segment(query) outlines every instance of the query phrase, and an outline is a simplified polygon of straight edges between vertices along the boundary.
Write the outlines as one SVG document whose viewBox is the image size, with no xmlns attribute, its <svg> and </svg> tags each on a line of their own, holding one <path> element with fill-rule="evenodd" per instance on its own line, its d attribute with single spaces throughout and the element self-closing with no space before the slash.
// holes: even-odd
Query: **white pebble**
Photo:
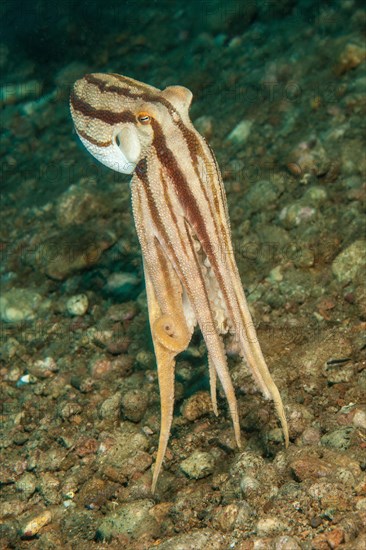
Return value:
<svg viewBox="0 0 366 550">
<path fill-rule="evenodd" d="M 249 120 L 243 120 L 233 129 L 229 135 L 228 134 L 227 140 L 238 144 L 241 144 L 245 142 L 249 136 L 253 122 Z"/>
<path fill-rule="evenodd" d="M 87 295 L 83 294 L 79 294 L 71 297 L 67 300 L 66 307 L 69 314 L 73 316 L 81 316 L 83 315 L 88 311 L 89 303 Z"/>
<path fill-rule="evenodd" d="M 359 428 L 366 429 L 366 412 L 363 410 L 357 410 L 354 416 L 353 421 L 354 426 L 358 427 Z"/>
</svg>

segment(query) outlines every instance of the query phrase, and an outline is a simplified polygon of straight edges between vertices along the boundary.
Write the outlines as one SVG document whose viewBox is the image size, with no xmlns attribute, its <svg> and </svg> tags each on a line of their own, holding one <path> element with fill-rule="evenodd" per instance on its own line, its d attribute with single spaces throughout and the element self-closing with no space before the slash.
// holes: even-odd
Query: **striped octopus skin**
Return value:
<svg viewBox="0 0 366 550">
<path fill-rule="evenodd" d="M 216 386 L 218 376 L 227 399 L 233 423 L 236 442 L 240 448 L 240 431 L 237 402 L 227 363 L 223 336 L 228 333 L 235 337 L 240 354 L 265 398 L 273 399 L 283 430 L 286 447 L 289 441 L 288 429 L 282 399 L 265 362 L 248 307 L 234 256 L 226 198 L 220 171 L 212 150 L 190 121 L 189 115 L 192 93 L 183 86 L 171 86 L 161 90 L 127 77 L 115 74 L 88 74 L 74 84 L 70 99 L 71 112 L 77 134 L 88 151 L 105 166 L 122 173 L 132 174 L 131 187 L 133 215 L 142 252 L 151 332 L 156 357 L 161 404 L 161 423 L 158 449 L 152 484 L 152 493 L 155 489 L 167 446 L 173 417 L 175 356 L 188 347 L 195 325 L 199 325 L 208 350 L 211 398 L 214 414 L 218 414 Z"/>
</svg>

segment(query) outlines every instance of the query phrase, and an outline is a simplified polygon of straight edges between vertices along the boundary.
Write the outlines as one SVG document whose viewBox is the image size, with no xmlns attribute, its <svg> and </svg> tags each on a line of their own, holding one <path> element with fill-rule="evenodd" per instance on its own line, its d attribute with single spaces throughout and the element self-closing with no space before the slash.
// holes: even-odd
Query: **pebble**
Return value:
<svg viewBox="0 0 366 550">
<path fill-rule="evenodd" d="M 61 501 L 61 497 L 59 489 L 60 485 L 60 481 L 54 475 L 49 472 L 44 472 L 41 478 L 38 483 L 37 488 L 39 492 L 42 496 L 44 500 L 47 505 L 52 504 L 57 504 Z"/>
<path fill-rule="evenodd" d="M 260 180 L 254 184 L 245 195 L 243 200 L 245 204 L 249 206 L 253 212 L 258 212 L 263 210 L 263 209 L 272 207 L 275 205 L 278 198 L 283 190 L 283 185 L 277 185 L 273 182 L 268 180 Z"/>
<path fill-rule="evenodd" d="M 366 498 L 361 498 L 361 499 L 357 501 L 356 505 L 356 509 L 362 511 L 366 511 Z"/>
<path fill-rule="evenodd" d="M 350 281 L 353 281 L 360 276 L 360 280 L 364 276 L 366 269 L 366 239 L 359 239 L 343 250 L 334 260 L 332 264 L 332 270 L 337 279 L 341 283 L 346 283 Z"/>
<path fill-rule="evenodd" d="M 65 513 L 61 520 L 62 531 L 67 533 L 68 540 L 82 540 L 87 547 L 89 540 L 91 548 L 92 547 L 96 531 L 98 524 L 98 520 L 95 513 L 94 515 L 90 510 L 79 510 L 75 509 L 70 513 Z M 57 546 L 49 546 L 49 548 L 57 548 Z"/>
<path fill-rule="evenodd" d="M 287 416 L 290 435 L 291 438 L 295 438 L 301 435 L 306 427 L 307 428 L 313 417 L 311 413 L 307 408 L 302 405 L 297 404 L 293 404 L 288 407 L 288 411 Z"/>
<path fill-rule="evenodd" d="M 351 363 L 339 364 L 335 363 L 333 364 L 328 362 L 323 365 L 322 372 L 328 382 L 333 384 L 351 382 L 355 375 L 355 366 Z"/>
<path fill-rule="evenodd" d="M 307 174 L 313 174 L 317 176 L 321 176 L 327 173 L 331 166 L 331 162 L 325 149 L 319 140 L 315 141 L 310 137 L 307 141 L 303 141 L 296 146 L 289 155 L 287 166 L 290 171 L 291 172 L 298 177 Z"/>
<path fill-rule="evenodd" d="M 142 537 L 158 535 L 158 524 L 150 512 L 154 505 L 152 501 L 145 499 L 137 500 L 131 503 L 124 503 L 115 512 L 107 514 L 102 522 L 98 527 L 96 537 L 97 541 L 104 541 L 108 542 L 120 535 L 126 535 L 128 539 L 137 540 Z"/>
<path fill-rule="evenodd" d="M 69 90 L 69 85 L 88 72 L 88 66 L 84 63 L 77 61 L 72 61 L 72 62 L 58 70 L 55 75 L 54 80 L 57 87 L 64 89 L 68 94 Z"/>
<path fill-rule="evenodd" d="M 101 403 L 98 412 L 100 418 L 105 419 L 113 419 L 118 420 L 119 416 L 121 401 L 121 392 L 116 392 Z"/>
<path fill-rule="evenodd" d="M 301 547 L 299 543 L 294 537 L 290 536 L 279 536 L 275 538 L 274 543 L 274 550 L 301 550 Z"/>
<path fill-rule="evenodd" d="M 280 211 L 279 215 L 279 219 L 287 229 L 289 229 L 308 223 L 313 220 L 316 213 L 316 209 L 311 206 L 299 201 L 287 206 L 286 206 Z"/>
<path fill-rule="evenodd" d="M 358 428 L 360 428 L 364 430 L 366 430 L 366 411 L 364 410 L 357 410 L 354 415 L 353 420 L 353 425 Z"/>
<path fill-rule="evenodd" d="M 316 456 L 306 455 L 302 455 L 300 458 L 296 459 L 290 463 L 290 467 L 294 474 L 298 480 L 303 481 L 307 479 L 313 479 L 327 477 L 331 476 L 334 468 L 331 463 L 321 459 Z"/>
<path fill-rule="evenodd" d="M 310 186 L 305 192 L 303 196 L 306 201 L 307 198 L 309 202 L 317 204 L 325 202 L 327 198 L 327 194 L 326 190 L 322 187 L 318 186 Z"/>
<path fill-rule="evenodd" d="M 238 505 L 234 504 L 230 504 L 226 506 L 220 507 L 218 511 L 215 515 L 214 522 L 214 526 L 225 532 L 230 531 L 234 529 L 237 518 L 239 511 Z"/>
<path fill-rule="evenodd" d="M 8 337 L 4 342 L 4 340 L 2 341 L 1 352 L 1 356 L 3 360 L 8 361 L 9 361 L 18 354 L 19 355 L 21 355 L 21 349 L 22 347 L 18 340 L 12 337 Z"/>
<path fill-rule="evenodd" d="M 46 510 L 26 523 L 26 524 L 21 530 L 21 536 L 25 538 L 29 538 L 33 537 L 46 525 L 51 522 L 52 516 L 50 511 Z"/>
<path fill-rule="evenodd" d="M 286 526 L 283 521 L 275 517 L 269 516 L 259 520 L 256 525 L 256 531 L 259 536 L 266 536 L 275 534 L 279 532 L 286 530 Z"/>
<path fill-rule="evenodd" d="M 33 290 L 25 288 L 12 288 L 6 291 L 3 290 L 0 299 L 0 317 L 2 321 L 10 323 L 34 320 L 38 313 L 40 313 L 47 310 L 50 306 L 50 301 L 45 299 L 37 292 Z"/>
<path fill-rule="evenodd" d="M 152 462 L 151 456 L 146 452 L 149 447 L 149 438 L 131 422 L 126 421 L 121 423 L 120 428 L 109 434 L 105 433 L 105 439 L 101 441 L 98 454 L 101 462 L 101 469 L 109 477 L 115 479 L 115 470 L 118 473 L 119 479 L 133 477 L 136 473 L 143 472 L 149 468 Z"/>
<path fill-rule="evenodd" d="M 321 444 L 327 447 L 344 451 L 349 447 L 353 430 L 353 429 L 349 427 L 338 429 L 326 434 L 321 437 Z"/>
<path fill-rule="evenodd" d="M 187 476 L 192 479 L 200 479 L 208 476 L 213 473 L 215 465 L 215 461 L 213 456 L 209 453 L 200 451 L 194 451 L 189 457 L 180 463 L 180 467 Z"/>
<path fill-rule="evenodd" d="M 44 379 L 48 378 L 56 373 L 59 369 L 57 364 L 54 358 L 50 356 L 48 356 L 43 359 L 37 360 L 32 364 L 31 363 L 28 367 L 29 372 L 34 376 L 38 378 Z"/>
<path fill-rule="evenodd" d="M 142 390 L 134 389 L 126 392 L 122 397 L 121 403 L 122 411 L 123 416 L 128 420 L 138 423 L 143 417 L 147 409 L 148 404 L 149 400 L 148 394 Z"/>
<path fill-rule="evenodd" d="M 212 529 L 207 528 L 196 530 L 194 529 L 188 533 L 181 534 L 174 537 L 170 538 L 158 546 L 158 550 L 223 550 L 223 536 Z"/>
<path fill-rule="evenodd" d="M 184 401 L 181 410 L 183 417 L 190 421 L 194 421 L 203 416 L 211 412 L 212 412 L 212 407 L 211 400 L 209 392 L 203 391 L 199 391 Z"/>
<path fill-rule="evenodd" d="M 246 475 L 241 478 L 240 483 L 240 488 L 244 497 L 245 496 L 251 495 L 257 492 L 260 488 L 261 487 L 259 481 L 254 477 L 250 475 Z"/>
<path fill-rule="evenodd" d="M 20 388 L 29 384 L 35 384 L 37 381 L 37 377 L 31 374 L 26 374 L 24 375 L 23 375 L 17 380 L 16 385 L 17 388 Z"/>
<path fill-rule="evenodd" d="M 313 427 L 309 427 L 305 428 L 301 436 L 301 441 L 302 445 L 317 445 L 320 441 L 320 430 L 317 428 Z"/>
<path fill-rule="evenodd" d="M 236 144 L 242 144 L 246 142 L 250 134 L 251 129 L 253 122 L 249 120 L 244 120 L 239 123 L 235 127 L 226 138 L 227 140 Z"/>
<path fill-rule="evenodd" d="M 83 316 L 88 311 L 89 304 L 88 298 L 86 294 L 79 294 L 71 297 L 67 300 L 66 304 L 66 308 L 69 314 L 73 316 Z"/>
<path fill-rule="evenodd" d="M 35 475 L 29 472 L 24 474 L 21 477 L 15 484 L 16 489 L 22 493 L 27 500 L 35 491 L 37 486 L 37 479 Z"/>
<path fill-rule="evenodd" d="M 114 482 L 97 477 L 93 475 L 86 481 L 77 495 L 77 502 L 82 505 L 83 508 L 87 508 L 89 510 L 96 510 L 98 509 L 115 496 L 117 490 L 117 486 Z"/>
</svg>

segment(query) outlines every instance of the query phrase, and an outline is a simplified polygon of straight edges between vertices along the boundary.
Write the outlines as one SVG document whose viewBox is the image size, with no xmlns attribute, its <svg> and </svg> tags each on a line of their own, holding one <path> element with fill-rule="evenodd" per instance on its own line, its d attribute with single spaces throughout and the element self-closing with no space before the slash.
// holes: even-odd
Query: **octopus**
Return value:
<svg viewBox="0 0 366 550">
<path fill-rule="evenodd" d="M 217 416 L 217 378 L 223 388 L 232 419 L 236 442 L 240 448 L 240 428 L 237 402 L 225 350 L 225 334 L 235 338 L 239 353 L 265 398 L 273 400 L 283 430 L 285 445 L 289 442 L 288 428 L 282 400 L 264 359 L 243 289 L 233 250 L 226 196 L 220 170 L 212 149 L 195 128 L 188 115 L 193 93 L 183 86 L 170 86 L 162 90 L 119 74 L 88 74 L 75 83 L 70 98 L 71 113 L 77 134 L 88 151 L 105 166 L 122 173 L 132 174 L 131 189 L 133 215 L 142 253 L 150 326 L 156 359 L 161 405 L 161 422 L 158 448 L 152 483 L 154 493 L 167 448 L 173 417 L 175 367 L 176 355 L 188 348 L 195 326 L 199 326 L 207 347 L 211 398 L 213 411 Z"/>
</svg>

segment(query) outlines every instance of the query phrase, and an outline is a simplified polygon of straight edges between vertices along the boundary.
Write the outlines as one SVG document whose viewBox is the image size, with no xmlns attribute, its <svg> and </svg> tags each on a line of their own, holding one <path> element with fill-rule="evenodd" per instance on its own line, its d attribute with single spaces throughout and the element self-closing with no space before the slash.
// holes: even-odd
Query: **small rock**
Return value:
<svg viewBox="0 0 366 550">
<path fill-rule="evenodd" d="M 254 477 L 250 475 L 246 475 L 241 478 L 240 483 L 240 488 L 244 497 L 247 497 L 248 495 L 252 495 L 254 494 L 261 489 L 261 486 L 258 480 Z"/>
<path fill-rule="evenodd" d="M 364 410 L 360 410 L 360 409 L 356 411 L 353 418 L 353 425 L 359 428 L 366 430 L 366 411 Z"/>
<path fill-rule="evenodd" d="M 131 503 L 124 503 L 119 510 L 106 515 L 100 526 L 98 527 L 96 536 L 97 540 L 109 542 L 114 538 L 120 535 L 126 535 L 129 539 L 136 540 L 146 535 L 153 536 L 158 534 L 158 524 L 150 512 L 154 505 L 152 501 L 144 499 L 142 500 L 137 500 Z"/>
<path fill-rule="evenodd" d="M 287 206 L 286 206 L 280 211 L 279 216 L 280 220 L 288 230 L 294 227 L 308 223 L 313 219 L 316 213 L 316 209 L 311 206 L 299 201 Z"/>
<path fill-rule="evenodd" d="M 242 120 L 230 133 L 226 139 L 236 144 L 243 144 L 248 138 L 250 134 L 251 129 L 253 122 L 249 120 Z"/>
<path fill-rule="evenodd" d="M 76 454 L 80 457 L 82 457 L 86 456 L 90 454 L 94 454 L 97 452 L 99 445 L 98 441 L 96 439 L 92 438 L 81 437 L 76 443 L 75 446 L 75 450 Z"/>
<path fill-rule="evenodd" d="M 366 547 L 366 534 L 365 532 L 360 534 L 357 538 L 351 541 L 350 544 L 345 547 L 346 550 L 364 550 Z"/>
<path fill-rule="evenodd" d="M 17 355 L 21 356 L 21 349 L 22 347 L 18 340 L 12 337 L 5 338 L 2 343 L 1 354 L 2 359 L 8 362 L 14 357 Z"/>
<path fill-rule="evenodd" d="M 114 497 L 118 488 L 114 482 L 108 481 L 99 478 L 94 475 L 86 481 L 77 495 L 78 502 L 82 504 L 83 507 L 90 510 L 94 510 L 98 509 L 106 503 L 106 502 Z"/>
<path fill-rule="evenodd" d="M 335 528 L 328 533 L 326 534 L 326 538 L 327 542 L 331 549 L 334 549 L 344 542 L 345 534 L 342 528 Z"/>
<path fill-rule="evenodd" d="M 158 546 L 159 550 L 222 550 L 223 548 L 222 544 L 223 540 L 222 534 L 207 528 L 205 529 L 193 530 L 188 533 L 178 535 L 167 540 Z"/>
<path fill-rule="evenodd" d="M 38 360 L 28 366 L 28 371 L 35 377 L 43 379 L 48 378 L 58 371 L 59 369 L 56 362 L 53 357 L 48 356 L 43 359 Z"/>
<path fill-rule="evenodd" d="M 307 198 L 310 203 L 314 203 L 315 205 L 323 203 L 327 198 L 327 194 L 326 190 L 322 187 L 314 185 L 307 189 L 303 196 L 306 201 Z"/>
<path fill-rule="evenodd" d="M 22 493 L 27 500 L 35 491 L 37 486 L 37 480 L 35 475 L 31 473 L 25 473 L 15 484 L 16 489 Z"/>
<path fill-rule="evenodd" d="M 274 543 L 274 550 L 301 550 L 301 547 L 298 541 L 294 538 L 290 536 L 279 536 L 275 538 Z"/>
<path fill-rule="evenodd" d="M 298 480 L 303 481 L 309 479 L 328 477 L 332 474 L 334 468 L 332 464 L 327 462 L 326 461 L 314 456 L 310 456 L 303 455 L 301 458 L 297 459 L 290 463 L 290 467 Z"/>
<path fill-rule="evenodd" d="M 214 457 L 210 453 L 198 451 L 194 451 L 189 457 L 180 463 L 181 470 L 190 478 L 195 479 L 200 479 L 208 476 L 214 471 L 215 463 Z"/>
<path fill-rule="evenodd" d="M 69 94 L 69 88 L 70 84 L 88 72 L 88 66 L 81 62 L 77 61 L 73 61 L 56 72 L 54 79 L 54 81 L 57 87 L 60 88 Z"/>
<path fill-rule="evenodd" d="M 260 536 L 266 536 L 275 534 L 279 532 L 282 532 L 286 530 L 286 526 L 279 518 L 273 517 L 268 516 L 258 521 L 256 527 L 257 534 Z"/>
<path fill-rule="evenodd" d="M 301 435 L 306 427 L 308 426 L 311 421 L 313 417 L 311 413 L 307 408 L 302 405 L 297 404 L 293 404 L 288 407 L 287 415 L 289 427 L 290 437 L 295 438 Z"/>
<path fill-rule="evenodd" d="M 296 146 L 291 152 L 288 157 L 287 167 L 295 176 L 303 176 L 306 174 L 313 174 L 317 176 L 321 176 L 327 173 L 331 166 L 331 162 L 325 149 L 320 141 L 313 138 L 312 136 L 307 141 L 303 141 Z"/>
<path fill-rule="evenodd" d="M 183 417 L 190 421 L 194 421 L 203 416 L 211 412 L 212 412 L 212 407 L 210 395 L 207 391 L 199 391 L 184 401 L 183 405 L 181 410 Z"/>
<path fill-rule="evenodd" d="M 6 291 L 2 291 L 2 295 L 0 297 L 0 316 L 1 320 L 11 323 L 33 320 L 37 315 L 39 313 L 48 309 L 50 305 L 50 301 L 45 299 L 37 292 L 33 290 L 24 288 L 12 288 Z"/>
<path fill-rule="evenodd" d="M 21 536 L 25 538 L 29 538 L 33 537 L 46 525 L 51 522 L 52 516 L 50 511 L 47 510 L 45 511 L 29 521 L 26 524 L 21 530 Z"/>
<path fill-rule="evenodd" d="M 121 405 L 123 414 L 126 419 L 136 423 L 140 421 L 143 417 L 146 411 L 148 404 L 149 400 L 148 395 L 144 390 L 128 390 L 122 397 Z"/>
<path fill-rule="evenodd" d="M 67 532 L 68 540 L 77 540 L 90 541 L 92 547 L 98 523 L 97 516 L 89 510 L 80 510 L 74 509 L 71 514 L 65 514 L 61 520 L 62 531 Z"/>
<path fill-rule="evenodd" d="M 282 266 L 280 265 L 277 266 L 271 270 L 266 280 L 272 284 L 280 282 L 283 280 Z"/>
<path fill-rule="evenodd" d="M 326 362 L 322 369 L 323 374 L 327 379 L 328 383 L 337 384 L 337 383 L 348 382 L 352 381 L 355 375 L 355 369 L 353 363 L 339 364 L 330 362 Z"/>
<path fill-rule="evenodd" d="M 361 319 L 362 318 L 366 318 L 366 286 L 362 283 L 355 288 L 354 296 L 354 300 L 359 310 Z"/>
<path fill-rule="evenodd" d="M 362 277 L 366 269 L 366 239 L 359 239 L 342 251 L 334 260 L 332 264 L 332 270 L 339 282 L 344 283 L 352 281 L 358 277 Z"/>
<path fill-rule="evenodd" d="M 130 478 L 137 473 L 145 472 L 150 466 L 152 461 L 151 456 L 146 452 L 149 446 L 149 439 L 133 423 L 125 421 L 121 423 L 120 429 L 114 431 L 112 435 L 105 434 L 105 438 L 100 444 L 98 451 L 98 456 L 100 457 L 101 471 L 107 475 L 112 471 L 118 471 L 120 478 Z"/>
<path fill-rule="evenodd" d="M 275 205 L 278 198 L 283 190 L 283 185 L 280 185 L 279 182 L 275 182 L 268 180 L 260 180 L 254 183 L 245 195 L 243 200 L 245 204 L 249 206 L 253 212 L 258 212 L 264 209 L 273 207 Z"/>
<path fill-rule="evenodd" d="M 88 298 L 86 294 L 79 294 L 73 296 L 68 299 L 66 304 L 66 308 L 69 314 L 73 316 L 82 316 L 87 312 L 89 304 Z"/>
<path fill-rule="evenodd" d="M 321 444 L 328 447 L 341 450 L 345 450 L 349 447 L 352 433 L 353 433 L 353 428 L 349 427 L 338 429 L 326 434 L 321 437 Z"/>
<path fill-rule="evenodd" d="M 113 419 L 117 420 L 119 416 L 121 400 L 121 392 L 117 392 L 102 402 L 99 408 L 99 414 L 100 418 L 105 419 L 109 419 L 113 418 Z"/>
<path fill-rule="evenodd" d="M 361 499 L 357 501 L 356 505 L 356 509 L 362 511 L 366 511 L 366 498 L 361 498 Z"/>
<path fill-rule="evenodd" d="M 49 472 L 44 472 L 41 479 L 38 483 L 37 489 L 42 496 L 46 504 L 57 504 L 61 501 L 61 497 L 59 489 L 60 485 L 60 481 L 54 475 Z"/>
<path fill-rule="evenodd" d="M 301 441 L 303 445 L 317 445 L 320 441 L 320 431 L 318 428 L 312 427 L 308 427 L 304 429 L 304 431 L 301 436 Z"/>
<path fill-rule="evenodd" d="M 234 504 L 230 504 L 222 507 L 221 506 L 218 512 L 215 516 L 215 523 L 222 531 L 227 532 L 233 530 L 235 526 L 239 511 L 238 505 Z"/>
<path fill-rule="evenodd" d="M 156 361 L 154 353 L 146 350 L 141 350 L 143 351 L 138 352 L 136 356 L 136 360 L 139 364 L 147 369 L 150 369 L 155 367 Z"/>
</svg>

